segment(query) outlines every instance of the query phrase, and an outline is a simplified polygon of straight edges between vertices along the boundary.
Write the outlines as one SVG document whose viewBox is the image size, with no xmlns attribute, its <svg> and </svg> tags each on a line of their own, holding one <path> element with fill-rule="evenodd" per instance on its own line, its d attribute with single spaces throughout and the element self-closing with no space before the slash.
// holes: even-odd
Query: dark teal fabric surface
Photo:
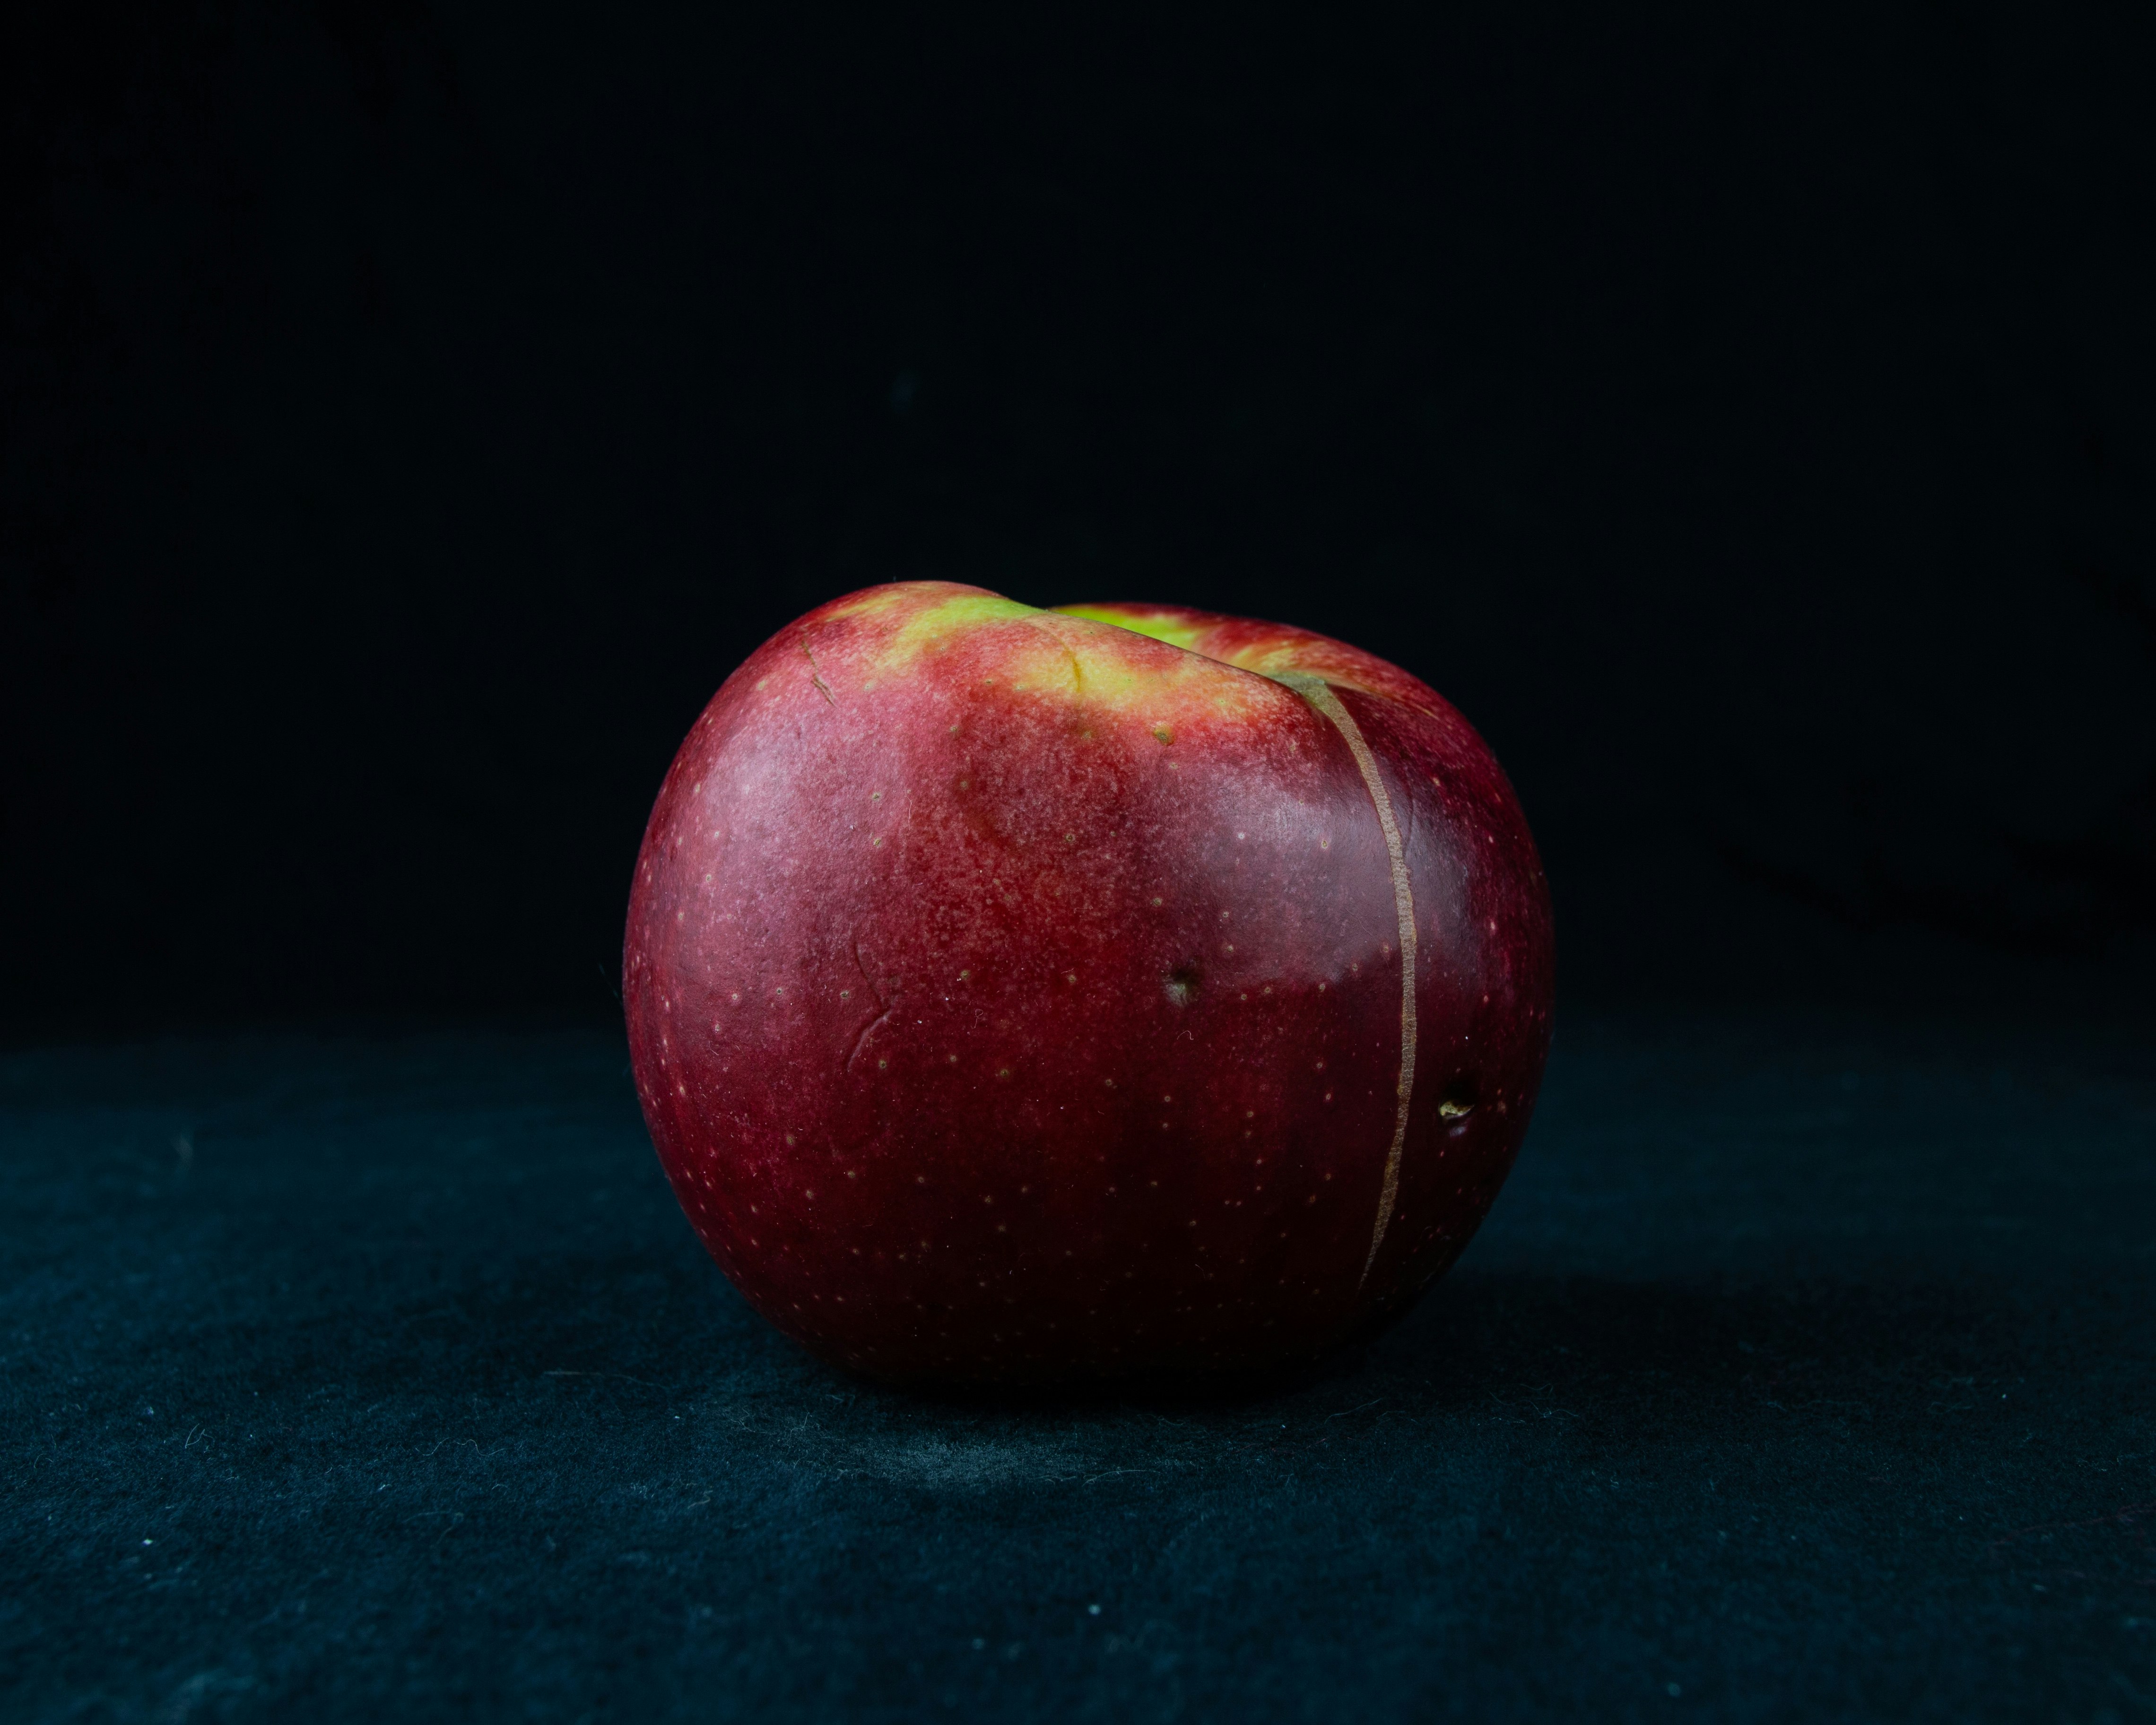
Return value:
<svg viewBox="0 0 2156 1725">
<path fill-rule="evenodd" d="M 0 1714 L 10 1719 L 1786 1719 L 1829 1717 L 2128 1721 L 2156 1715 L 2156 1055 L 2126 1032 L 2071 1038 L 1789 1021 L 1567 1020 L 1529 1145 L 1489 1224 L 1456 1271 L 1401 1327 L 1313 1377 L 1235 1400 L 927 1401 L 851 1381 L 803 1357 L 749 1314 L 694 1242 L 654 1167 L 614 1040 L 597 1034 L 178 1042 L 0 1056 Z"/>
</svg>

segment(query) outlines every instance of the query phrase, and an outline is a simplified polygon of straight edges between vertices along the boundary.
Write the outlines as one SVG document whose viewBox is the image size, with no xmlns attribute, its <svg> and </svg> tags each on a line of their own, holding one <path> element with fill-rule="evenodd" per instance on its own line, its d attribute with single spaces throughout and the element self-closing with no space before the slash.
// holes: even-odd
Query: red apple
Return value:
<svg viewBox="0 0 2156 1725">
<path fill-rule="evenodd" d="M 1523 815 L 1494 757 L 1460 714 L 1424 684 L 1373 655 L 1306 630 L 1143 604 L 1035 609 L 971 587 L 916 582 L 871 588 L 825 605 L 775 635 L 724 684 L 683 743 L 659 794 L 637 865 L 626 936 L 624 997 L 635 1078 L 659 1157 L 698 1234 L 743 1295 L 780 1330 L 837 1363 L 890 1380 L 959 1381 L 1250 1371 L 1306 1359 L 1402 1308 L 1456 1258 L 1491 1204 L 1525 1133 L 1549 1040 L 1553 956 L 1548 891 Z"/>
</svg>

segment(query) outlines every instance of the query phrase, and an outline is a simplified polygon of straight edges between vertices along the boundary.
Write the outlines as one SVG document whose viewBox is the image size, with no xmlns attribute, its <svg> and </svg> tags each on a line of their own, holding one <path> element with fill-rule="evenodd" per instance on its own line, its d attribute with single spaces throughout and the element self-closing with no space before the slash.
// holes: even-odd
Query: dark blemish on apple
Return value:
<svg viewBox="0 0 2156 1725">
<path fill-rule="evenodd" d="M 1440 1118 L 1450 1123 L 1455 1132 L 1464 1129 L 1464 1122 L 1478 1104 L 1478 1089 L 1472 1076 L 1462 1076 L 1447 1085 L 1440 1095 L 1438 1109 Z"/>
<path fill-rule="evenodd" d="M 1195 963 L 1187 963 L 1173 968 L 1163 979 L 1164 992 L 1170 1003 L 1179 1007 L 1187 1006 L 1194 998 L 1199 988 L 1199 974 Z"/>
</svg>

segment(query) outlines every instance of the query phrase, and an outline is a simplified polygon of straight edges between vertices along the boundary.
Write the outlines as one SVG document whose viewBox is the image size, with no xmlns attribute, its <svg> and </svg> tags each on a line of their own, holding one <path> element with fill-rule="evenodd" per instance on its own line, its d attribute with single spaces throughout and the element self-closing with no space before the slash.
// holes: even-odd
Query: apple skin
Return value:
<svg viewBox="0 0 2156 1725">
<path fill-rule="evenodd" d="M 911 582 L 836 599 L 780 631 L 726 681 L 685 739 L 656 799 L 637 865 L 625 937 L 624 997 L 636 1084 L 660 1159 L 698 1235 L 746 1298 L 780 1330 L 830 1360 L 881 1379 L 923 1384 L 1255 1373 L 1305 1361 L 1402 1311 L 1462 1250 L 1493 1199 L 1525 1134 L 1550 1038 L 1553 947 L 1548 889 L 1524 817 L 1493 755 L 1463 718 L 1429 687 L 1376 657 L 1305 630 L 1136 604 L 1037 611 L 971 587 Z"/>
</svg>

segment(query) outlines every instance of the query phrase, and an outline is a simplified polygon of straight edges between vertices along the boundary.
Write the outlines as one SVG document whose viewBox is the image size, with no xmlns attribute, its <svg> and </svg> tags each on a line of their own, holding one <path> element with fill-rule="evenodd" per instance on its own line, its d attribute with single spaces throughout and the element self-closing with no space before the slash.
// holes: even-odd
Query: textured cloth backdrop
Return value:
<svg viewBox="0 0 2156 1725">
<path fill-rule="evenodd" d="M 847 1379 L 800 1355 L 748 1312 L 696 1245 L 645 1142 L 617 1040 L 598 1035 L 172 1042 L 0 1057 L 1 1708 L 10 1718 L 2143 1718 L 2156 1708 L 2156 1055 L 2124 1033 L 2069 1040 L 1831 1023 L 1573 1020 L 1563 1026 L 1541 1114 L 1512 1182 L 1463 1264 L 1403 1326 L 1313 1377 L 1236 1399 L 923 1400 Z"/>
</svg>

